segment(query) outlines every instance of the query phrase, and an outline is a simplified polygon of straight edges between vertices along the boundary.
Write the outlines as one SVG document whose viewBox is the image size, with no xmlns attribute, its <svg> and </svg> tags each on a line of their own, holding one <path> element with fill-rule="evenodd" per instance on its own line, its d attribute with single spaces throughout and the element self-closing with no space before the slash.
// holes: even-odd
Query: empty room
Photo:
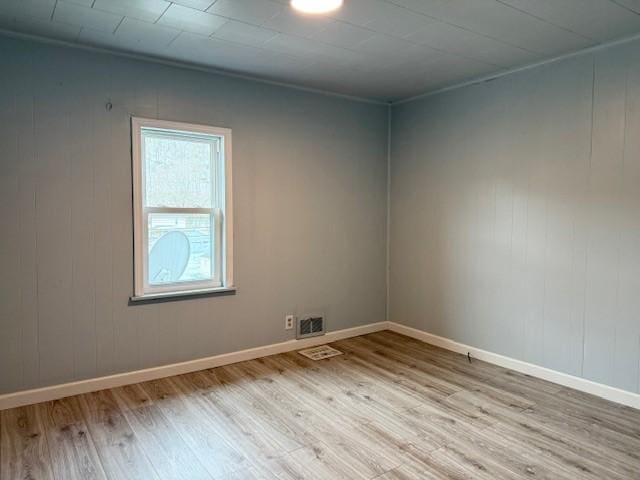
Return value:
<svg viewBox="0 0 640 480">
<path fill-rule="evenodd" d="M 640 480 L 640 0 L 0 0 L 0 480 Z"/>
</svg>

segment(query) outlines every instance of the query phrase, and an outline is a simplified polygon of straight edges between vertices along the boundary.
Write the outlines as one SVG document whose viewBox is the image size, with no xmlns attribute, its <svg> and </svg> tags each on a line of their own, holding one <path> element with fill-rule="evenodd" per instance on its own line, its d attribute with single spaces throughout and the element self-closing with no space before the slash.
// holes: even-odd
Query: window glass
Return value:
<svg viewBox="0 0 640 480">
<path fill-rule="evenodd" d="M 148 230 L 148 285 L 160 285 L 164 284 L 210 280 L 214 269 L 212 225 L 210 214 L 149 213 Z"/>
<path fill-rule="evenodd" d="M 212 148 L 212 141 L 201 141 L 188 138 L 179 138 L 155 135 L 145 132 L 144 139 L 144 150 L 146 178 L 146 206 L 153 207 L 173 207 L 206 208 L 212 207 L 212 185 L 213 181 L 212 162 L 213 155 Z"/>
</svg>

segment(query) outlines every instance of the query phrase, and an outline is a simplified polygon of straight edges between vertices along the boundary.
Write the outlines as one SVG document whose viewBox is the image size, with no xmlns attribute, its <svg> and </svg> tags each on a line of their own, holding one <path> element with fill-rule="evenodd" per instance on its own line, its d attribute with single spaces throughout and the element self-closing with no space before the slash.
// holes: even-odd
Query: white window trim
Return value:
<svg viewBox="0 0 640 480">
<path fill-rule="evenodd" d="M 232 130 L 227 128 L 136 117 L 131 117 L 132 152 L 133 206 L 134 255 L 134 294 L 131 298 L 132 301 L 162 298 L 183 297 L 187 295 L 199 295 L 210 293 L 234 291 L 233 268 L 233 230 L 232 177 Z M 224 157 L 224 213 L 218 209 L 196 209 L 148 208 L 143 212 L 143 201 L 144 183 L 142 149 L 141 141 L 143 128 L 153 128 L 200 133 L 212 135 L 222 138 L 221 152 Z M 222 229 L 215 229 L 213 224 L 214 231 L 222 232 L 222 239 L 216 237 L 217 242 L 222 240 L 221 259 L 221 277 L 205 282 L 166 285 L 150 288 L 146 285 L 145 274 L 145 266 L 147 253 L 145 234 L 148 230 L 144 226 L 145 219 L 150 210 L 166 212 L 178 211 L 183 214 L 187 210 L 199 213 L 213 213 L 214 222 L 221 225 Z"/>
</svg>

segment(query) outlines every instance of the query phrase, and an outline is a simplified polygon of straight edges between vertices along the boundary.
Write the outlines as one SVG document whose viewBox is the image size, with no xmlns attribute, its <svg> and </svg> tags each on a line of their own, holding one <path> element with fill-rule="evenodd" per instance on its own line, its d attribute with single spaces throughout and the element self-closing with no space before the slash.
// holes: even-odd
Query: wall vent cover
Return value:
<svg viewBox="0 0 640 480">
<path fill-rule="evenodd" d="M 297 329 L 297 333 L 296 337 L 297 339 L 317 336 L 325 334 L 325 322 L 323 316 L 309 316 L 298 319 Z"/>
<path fill-rule="evenodd" d="M 328 358 L 343 354 L 344 353 L 331 347 L 327 345 L 316 347 L 308 349 L 298 351 L 298 353 L 312 360 L 317 361 Z"/>
</svg>

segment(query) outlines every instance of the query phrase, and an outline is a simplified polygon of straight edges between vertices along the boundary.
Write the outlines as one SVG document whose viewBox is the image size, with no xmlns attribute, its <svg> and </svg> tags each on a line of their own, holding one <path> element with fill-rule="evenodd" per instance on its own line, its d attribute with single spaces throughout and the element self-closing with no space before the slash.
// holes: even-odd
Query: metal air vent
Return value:
<svg viewBox="0 0 640 480">
<path fill-rule="evenodd" d="M 303 317 L 298 320 L 296 335 L 297 339 L 323 335 L 325 332 L 325 326 L 324 317 L 320 316 L 306 316 L 308 317 Z"/>
</svg>

